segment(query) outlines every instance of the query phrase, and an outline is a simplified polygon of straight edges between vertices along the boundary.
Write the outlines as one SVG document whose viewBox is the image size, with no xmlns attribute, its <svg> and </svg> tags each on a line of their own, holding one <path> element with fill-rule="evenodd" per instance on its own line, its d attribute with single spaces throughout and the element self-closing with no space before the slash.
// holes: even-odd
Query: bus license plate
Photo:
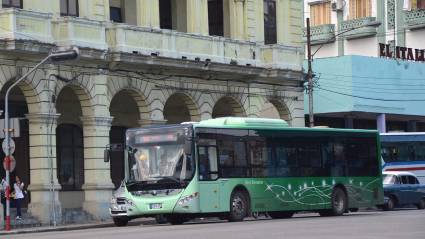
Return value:
<svg viewBox="0 0 425 239">
<path fill-rule="evenodd" d="M 161 209 L 162 207 L 162 203 L 151 203 L 150 205 L 150 209 Z"/>
</svg>

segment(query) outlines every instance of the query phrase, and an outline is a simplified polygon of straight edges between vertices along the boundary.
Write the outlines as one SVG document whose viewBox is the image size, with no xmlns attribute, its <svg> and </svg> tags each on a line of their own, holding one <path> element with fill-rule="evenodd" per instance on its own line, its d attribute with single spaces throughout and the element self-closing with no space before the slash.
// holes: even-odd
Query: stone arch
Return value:
<svg viewBox="0 0 425 239">
<path fill-rule="evenodd" d="M 191 96 L 185 93 L 181 92 L 176 92 L 170 95 L 169 95 L 164 105 L 163 113 L 165 121 L 166 119 L 168 124 L 172 124 L 190 121 L 200 121 L 201 119 L 199 111 L 199 108 Z"/>
<path fill-rule="evenodd" d="M 138 108 L 139 114 L 139 120 L 150 120 L 152 112 L 152 102 L 148 99 L 152 92 L 148 82 L 133 78 L 115 77 L 114 75 L 114 79 L 108 80 L 107 89 L 107 99 L 109 103 L 108 108 L 110 109 L 111 104 L 117 94 L 124 92 L 130 96 L 136 103 Z"/>
<path fill-rule="evenodd" d="M 259 117 L 270 118 L 278 118 L 282 119 L 286 121 L 291 125 L 292 118 L 291 115 L 289 108 L 282 100 L 276 99 L 267 99 L 264 103 L 262 109 L 259 114 Z"/>
<path fill-rule="evenodd" d="M 128 127 L 138 127 L 140 124 L 139 120 L 145 119 L 149 119 L 149 110 L 148 106 L 144 97 L 136 91 L 132 89 L 128 89 L 124 88 L 117 92 L 115 94 L 111 100 L 109 106 L 110 115 L 114 117 L 112 125 L 118 125 Z M 128 115 L 127 120 L 123 119 L 122 115 Z M 119 108 L 120 104 L 127 106 Z"/>
<path fill-rule="evenodd" d="M 214 105 L 212 113 L 212 118 L 224 117 L 227 116 L 242 117 L 246 117 L 246 113 L 241 103 L 238 102 L 234 97 L 228 96 L 224 96 L 217 100 L 215 104 Z"/>
</svg>

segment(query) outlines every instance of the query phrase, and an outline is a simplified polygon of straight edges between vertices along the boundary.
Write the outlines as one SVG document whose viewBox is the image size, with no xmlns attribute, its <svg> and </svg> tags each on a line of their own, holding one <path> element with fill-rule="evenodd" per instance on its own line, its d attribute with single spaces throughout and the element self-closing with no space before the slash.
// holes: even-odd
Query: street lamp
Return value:
<svg viewBox="0 0 425 239">
<path fill-rule="evenodd" d="M 306 28 L 307 42 L 308 65 L 308 70 L 307 75 L 308 83 L 307 90 L 309 98 L 309 127 L 314 127 L 314 123 L 313 100 L 313 78 L 312 63 L 314 55 L 326 44 L 330 43 L 336 40 L 337 37 L 347 32 L 361 28 L 366 27 L 377 27 L 381 25 L 381 21 L 372 21 L 363 25 L 347 29 L 335 35 L 329 40 L 321 44 L 312 55 L 311 52 L 311 37 L 310 20 L 308 17 L 306 20 L 307 30 Z"/>
<path fill-rule="evenodd" d="M 6 168 L 5 166 L 6 174 L 6 181 L 7 185 L 6 190 L 6 221 L 5 230 L 10 232 L 10 183 L 11 155 L 11 140 L 9 135 L 10 131 L 9 126 L 9 121 L 8 100 L 10 92 L 13 88 L 27 77 L 42 65 L 49 60 L 53 62 L 72 60 L 76 59 L 79 55 L 79 50 L 75 47 L 69 47 L 65 48 L 60 46 L 59 48 L 52 50 L 48 56 L 46 57 L 29 71 L 24 75 L 16 81 L 7 89 L 5 97 L 5 124 L 4 128 L 5 132 L 6 147 L 5 154 L 6 155 L 5 160 Z"/>
</svg>

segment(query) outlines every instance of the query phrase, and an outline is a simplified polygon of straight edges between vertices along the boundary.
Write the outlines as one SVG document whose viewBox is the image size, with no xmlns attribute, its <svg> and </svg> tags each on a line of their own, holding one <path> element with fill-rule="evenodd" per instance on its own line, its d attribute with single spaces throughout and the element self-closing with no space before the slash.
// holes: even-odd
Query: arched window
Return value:
<svg viewBox="0 0 425 239">
<path fill-rule="evenodd" d="M 57 140 L 56 144 L 57 154 L 57 170 L 59 182 L 62 186 L 62 190 L 80 190 L 84 182 L 84 159 L 83 152 L 84 148 L 83 143 L 83 133 L 80 127 L 76 125 L 70 124 L 62 124 L 57 127 L 56 132 L 56 136 Z"/>
</svg>

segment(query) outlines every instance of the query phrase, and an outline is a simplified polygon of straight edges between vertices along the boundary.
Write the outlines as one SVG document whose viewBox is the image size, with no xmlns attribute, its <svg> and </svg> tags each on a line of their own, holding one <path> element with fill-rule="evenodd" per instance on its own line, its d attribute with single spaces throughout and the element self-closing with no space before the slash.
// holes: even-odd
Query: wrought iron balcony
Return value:
<svg viewBox="0 0 425 239">
<path fill-rule="evenodd" d="M 340 32 L 346 32 L 342 34 L 347 40 L 366 37 L 373 36 L 377 34 L 377 26 L 370 26 L 370 24 L 376 22 L 376 18 L 374 17 L 362 17 L 364 18 L 360 18 L 344 21 L 341 24 L 341 28 Z"/>
<path fill-rule="evenodd" d="M 406 28 L 414 30 L 413 29 L 425 28 L 425 9 L 414 9 L 416 10 L 406 11 L 404 13 L 404 18 L 406 26 Z"/>
<path fill-rule="evenodd" d="M 314 45 L 333 42 L 335 41 L 335 24 L 323 24 L 325 25 L 320 25 L 311 27 L 310 31 L 311 33 L 311 44 Z M 304 41 L 306 41 L 307 32 L 306 31 L 306 27 L 305 29 L 304 27 L 303 32 Z"/>
</svg>

